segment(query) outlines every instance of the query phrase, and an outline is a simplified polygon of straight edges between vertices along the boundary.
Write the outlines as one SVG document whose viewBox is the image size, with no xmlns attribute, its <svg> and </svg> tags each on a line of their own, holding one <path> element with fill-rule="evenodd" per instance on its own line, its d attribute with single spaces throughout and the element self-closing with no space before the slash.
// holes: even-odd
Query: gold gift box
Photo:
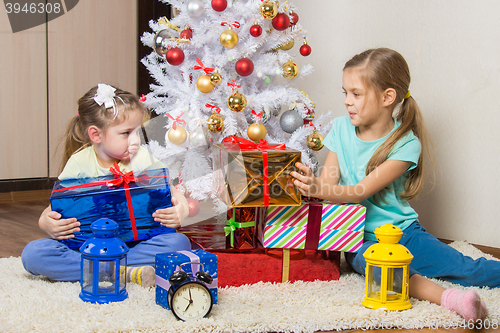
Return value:
<svg viewBox="0 0 500 333">
<path fill-rule="evenodd" d="M 274 206 L 299 206 L 301 202 L 301 194 L 293 183 L 292 171 L 298 171 L 294 164 L 301 161 L 301 152 L 287 148 L 283 150 L 263 149 L 240 149 L 233 147 L 229 148 L 223 144 L 215 144 L 213 154 L 215 178 L 214 184 L 216 192 L 222 200 L 230 207 L 251 207 Z M 263 151 L 267 152 L 268 204 L 265 203 L 264 174 L 264 160 Z"/>
</svg>

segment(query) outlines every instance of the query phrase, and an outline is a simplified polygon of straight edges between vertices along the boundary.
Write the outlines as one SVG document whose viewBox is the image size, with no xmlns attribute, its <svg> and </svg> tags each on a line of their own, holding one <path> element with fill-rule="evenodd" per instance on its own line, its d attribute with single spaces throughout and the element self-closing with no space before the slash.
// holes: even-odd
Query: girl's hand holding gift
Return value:
<svg viewBox="0 0 500 333">
<path fill-rule="evenodd" d="M 153 215 L 155 221 L 160 223 L 163 226 L 170 228 L 177 228 L 181 226 L 183 220 L 188 216 L 189 212 L 187 201 L 184 196 L 173 187 L 171 187 L 172 191 L 172 202 L 173 206 L 168 208 L 158 209 Z"/>
<path fill-rule="evenodd" d="M 39 219 L 39 225 L 40 229 L 47 233 L 49 237 L 56 240 L 60 240 L 74 238 L 74 233 L 80 231 L 80 222 L 78 222 L 76 218 L 61 219 L 61 214 L 57 212 L 52 210 L 50 206 L 48 206 L 41 215 Z"/>
<path fill-rule="evenodd" d="M 299 190 L 303 195 L 309 197 L 318 195 L 318 179 L 314 175 L 312 171 L 305 165 L 301 163 L 296 163 L 296 167 L 301 171 L 301 173 L 295 172 L 290 173 L 295 179 L 294 184 Z"/>
</svg>

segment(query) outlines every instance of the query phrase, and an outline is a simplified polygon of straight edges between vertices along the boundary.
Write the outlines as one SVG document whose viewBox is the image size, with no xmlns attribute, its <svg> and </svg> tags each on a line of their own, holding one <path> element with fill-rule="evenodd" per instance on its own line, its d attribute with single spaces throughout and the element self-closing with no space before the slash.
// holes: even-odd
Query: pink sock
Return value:
<svg viewBox="0 0 500 333">
<path fill-rule="evenodd" d="M 441 297 L 441 305 L 450 310 L 455 312 L 464 317 L 467 321 L 471 320 L 475 321 L 478 319 L 483 319 L 486 314 L 486 307 L 484 303 L 476 292 L 472 290 L 467 291 L 463 291 L 456 289 L 446 289 L 443 293 Z"/>
</svg>

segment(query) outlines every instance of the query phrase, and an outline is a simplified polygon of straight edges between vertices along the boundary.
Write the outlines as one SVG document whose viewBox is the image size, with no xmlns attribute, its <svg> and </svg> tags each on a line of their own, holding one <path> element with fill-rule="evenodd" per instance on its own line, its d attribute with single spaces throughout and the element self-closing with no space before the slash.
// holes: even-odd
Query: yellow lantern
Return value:
<svg viewBox="0 0 500 333">
<path fill-rule="evenodd" d="M 365 297 L 362 303 L 365 307 L 374 309 L 395 310 L 403 310 L 411 308 L 411 304 L 409 300 L 409 265 L 414 256 L 404 246 L 398 243 L 403 233 L 401 229 L 391 224 L 387 224 L 377 228 L 374 232 L 379 242 L 369 247 L 363 255 L 366 261 L 365 286 Z M 380 273 L 380 281 L 378 277 Z"/>
</svg>

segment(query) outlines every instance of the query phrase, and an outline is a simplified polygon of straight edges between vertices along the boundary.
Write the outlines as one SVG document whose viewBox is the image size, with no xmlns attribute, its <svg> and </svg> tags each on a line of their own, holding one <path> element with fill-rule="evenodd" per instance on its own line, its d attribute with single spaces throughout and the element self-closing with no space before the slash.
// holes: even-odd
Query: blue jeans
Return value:
<svg viewBox="0 0 500 333">
<path fill-rule="evenodd" d="M 30 273 L 34 275 L 41 275 L 56 281 L 80 281 L 80 269 L 81 255 L 79 251 L 71 249 L 64 244 L 54 239 L 47 238 L 33 241 L 27 244 L 22 253 L 21 257 L 24 268 Z M 148 240 L 141 241 L 131 248 L 127 255 L 127 266 L 135 266 L 150 265 L 154 266 L 155 262 L 155 255 L 159 253 L 171 252 L 191 249 L 190 240 L 183 234 L 172 232 L 158 235 Z"/>
<path fill-rule="evenodd" d="M 428 277 L 443 279 L 463 286 L 494 287 L 500 287 L 500 262 L 483 258 L 479 258 L 475 260 L 470 257 L 463 255 L 458 251 L 440 241 L 435 237 L 425 231 L 417 220 L 403 231 L 403 235 L 399 243 L 403 245 L 411 252 L 414 257 L 410 264 L 410 276 L 416 273 Z M 345 253 L 347 263 L 357 272 L 364 275 L 365 273 L 366 262 L 363 255 L 367 248 L 376 242 L 370 241 L 365 241 L 358 253 Z"/>
</svg>

